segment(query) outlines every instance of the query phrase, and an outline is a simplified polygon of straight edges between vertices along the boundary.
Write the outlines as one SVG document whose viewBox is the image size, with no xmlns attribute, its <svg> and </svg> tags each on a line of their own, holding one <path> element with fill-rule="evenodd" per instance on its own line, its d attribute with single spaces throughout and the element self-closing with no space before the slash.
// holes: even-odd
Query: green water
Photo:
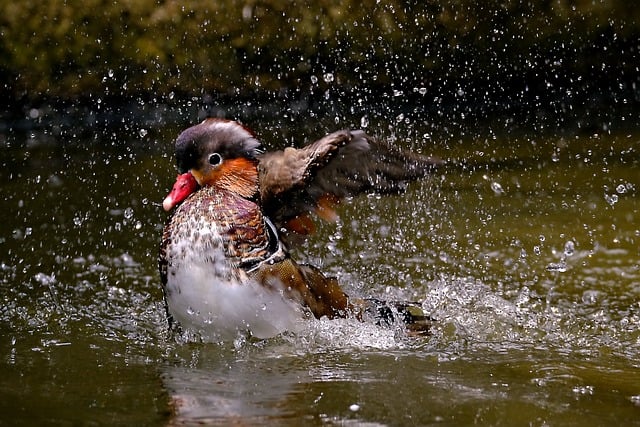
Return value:
<svg viewBox="0 0 640 427">
<path fill-rule="evenodd" d="M 0 425 L 159 425 L 189 423 L 267 425 L 615 425 L 640 424 L 640 259 L 639 187 L 640 133 L 625 131 L 541 136 L 534 132 L 477 135 L 458 138 L 423 138 L 421 129 L 413 129 L 406 145 L 445 157 L 451 164 L 425 182 L 413 184 L 402 197 L 364 197 L 343 203 L 340 225 L 322 225 L 317 236 L 292 252 L 297 259 L 313 263 L 339 278 L 349 294 L 420 300 L 438 322 L 429 338 L 408 338 L 399 329 L 384 329 L 350 320 L 310 322 L 302 332 L 259 342 L 238 342 L 225 345 L 182 343 L 166 333 L 155 255 L 165 215 L 159 204 L 175 177 L 169 146 L 179 129 L 149 129 L 145 132 L 103 130 L 60 134 L 6 135 L 1 149 L 0 314 Z M 278 144 L 279 131 L 298 137 L 320 135 L 316 130 L 279 130 L 268 124 L 253 125 L 268 146 Z"/>
</svg>

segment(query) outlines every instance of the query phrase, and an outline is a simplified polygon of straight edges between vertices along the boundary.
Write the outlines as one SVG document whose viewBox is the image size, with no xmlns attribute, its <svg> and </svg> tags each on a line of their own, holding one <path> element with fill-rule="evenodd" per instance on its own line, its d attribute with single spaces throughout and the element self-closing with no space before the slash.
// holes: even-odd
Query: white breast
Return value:
<svg viewBox="0 0 640 427">
<path fill-rule="evenodd" d="M 168 267 L 167 272 L 166 295 L 169 312 L 183 329 L 196 334 L 205 341 L 216 341 L 232 339 L 247 332 L 258 338 L 266 338 L 274 336 L 286 330 L 297 330 L 303 315 L 300 306 L 284 297 L 281 289 L 267 289 L 248 277 L 244 271 L 233 268 L 225 257 L 223 242 L 219 230 L 215 224 L 207 223 L 201 219 L 195 218 L 178 225 L 174 229 L 171 243 L 167 248 Z"/>
</svg>

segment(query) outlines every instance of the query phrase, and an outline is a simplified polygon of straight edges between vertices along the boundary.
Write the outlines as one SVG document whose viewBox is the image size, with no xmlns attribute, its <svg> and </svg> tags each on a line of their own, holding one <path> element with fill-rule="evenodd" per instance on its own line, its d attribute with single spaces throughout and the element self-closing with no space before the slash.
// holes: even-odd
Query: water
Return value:
<svg viewBox="0 0 640 427">
<path fill-rule="evenodd" d="M 179 129 L 155 129 L 145 125 L 145 131 L 14 135 L 7 136 L 2 151 L 2 197 L 0 248 L 0 425 L 66 424 L 163 425 L 180 421 L 225 424 L 331 425 L 336 424 L 406 425 L 529 424 L 632 425 L 640 421 L 640 303 L 638 139 L 638 132 L 540 136 L 537 132 L 453 138 L 429 137 L 434 151 L 454 164 L 422 183 L 411 185 L 404 197 L 365 197 L 345 202 L 340 225 L 321 225 L 319 235 L 294 251 L 294 256 L 340 278 L 349 294 L 424 300 L 424 307 L 439 320 L 430 337 L 409 338 L 398 328 L 384 329 L 350 320 L 310 322 L 302 332 L 260 342 L 240 341 L 221 346 L 182 342 L 167 334 L 156 262 L 158 239 L 166 216 L 158 205 L 176 177 L 168 149 Z M 254 124 L 267 145 L 277 145 L 279 133 L 271 123 Z M 313 131 L 281 130 L 289 140 L 319 133 L 317 124 Z M 412 129 L 412 146 L 424 145 L 424 130 Z M 367 118 L 368 130 L 385 129 Z"/>
</svg>

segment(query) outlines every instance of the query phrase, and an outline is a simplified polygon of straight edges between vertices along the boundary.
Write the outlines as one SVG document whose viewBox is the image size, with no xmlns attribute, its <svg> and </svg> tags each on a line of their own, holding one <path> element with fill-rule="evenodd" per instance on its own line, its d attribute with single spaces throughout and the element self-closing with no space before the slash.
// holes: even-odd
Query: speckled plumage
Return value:
<svg viewBox="0 0 640 427">
<path fill-rule="evenodd" d="M 178 208 L 165 227 L 161 246 L 160 267 L 167 303 L 175 320 L 205 338 L 218 339 L 230 338 L 247 330 L 259 337 L 271 336 L 293 327 L 302 314 L 299 305 L 293 304 L 290 292 L 275 282 L 267 289 L 250 276 L 258 265 L 270 258 L 273 262 L 282 261 L 285 257 L 284 251 L 273 237 L 258 205 L 233 193 L 213 187 L 204 187 L 187 198 Z M 215 334 L 210 334 L 211 325 L 215 325 Z M 258 317 L 262 313 L 267 314 L 262 318 Z"/>
</svg>

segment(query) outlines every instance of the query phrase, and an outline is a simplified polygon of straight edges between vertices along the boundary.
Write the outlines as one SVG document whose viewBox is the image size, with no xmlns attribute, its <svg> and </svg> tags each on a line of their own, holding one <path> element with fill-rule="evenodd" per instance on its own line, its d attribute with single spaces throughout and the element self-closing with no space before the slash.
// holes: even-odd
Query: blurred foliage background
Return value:
<svg viewBox="0 0 640 427">
<path fill-rule="evenodd" d="M 22 112 L 29 106 L 53 102 L 165 102 L 174 99 L 198 99 L 200 103 L 278 99 L 310 101 L 326 98 L 347 99 L 354 105 L 375 103 L 382 99 L 403 98 L 435 111 L 451 108 L 480 115 L 523 109 L 551 108 L 562 111 L 596 105 L 638 107 L 640 95 L 640 6 L 629 0 L 452 0 L 448 1 L 318 0 L 303 2 L 275 0 L 176 1 L 172 0 L 50 0 L 46 2 L 0 0 L 1 93 L 5 111 Z"/>
</svg>

